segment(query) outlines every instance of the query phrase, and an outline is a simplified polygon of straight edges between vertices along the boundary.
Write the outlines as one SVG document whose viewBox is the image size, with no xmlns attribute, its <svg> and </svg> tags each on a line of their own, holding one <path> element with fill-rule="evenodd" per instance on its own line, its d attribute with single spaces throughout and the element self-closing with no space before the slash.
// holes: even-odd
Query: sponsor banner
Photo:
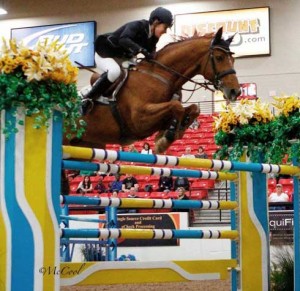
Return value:
<svg viewBox="0 0 300 291">
<path fill-rule="evenodd" d="M 256 83 L 242 83 L 241 86 L 241 95 L 237 98 L 240 99 L 257 99 L 257 87 Z"/>
<path fill-rule="evenodd" d="M 282 210 L 284 211 L 269 211 L 269 218 L 270 236 L 270 240 L 271 244 L 292 244 L 293 242 L 293 231 L 294 219 L 294 215 L 293 211 L 286 211 Z"/>
<path fill-rule="evenodd" d="M 179 229 L 180 223 L 180 213 L 165 213 L 163 214 L 118 214 L 117 228 L 124 229 Z M 162 246 L 179 246 L 179 239 L 124 239 L 120 238 L 122 239 L 118 239 L 118 247 L 139 247 Z M 105 216 L 100 215 L 100 219 L 105 219 Z M 102 224 L 100 224 L 100 228 L 105 226 Z"/>
<path fill-rule="evenodd" d="M 175 16 L 175 34 L 183 36 L 192 36 L 196 30 L 201 35 L 208 33 L 215 32 L 221 27 L 223 27 L 223 35 L 225 39 L 230 36 L 235 35 L 234 39 L 231 45 L 231 49 L 235 54 L 236 57 L 242 57 L 260 55 L 270 55 L 270 32 L 269 7 L 262 7 L 258 8 L 242 9 L 234 10 L 205 12 L 201 13 L 181 14 Z"/>
<path fill-rule="evenodd" d="M 43 42 L 47 40 L 49 42 L 57 41 L 65 46 L 66 49 L 70 55 L 70 58 L 73 63 L 76 61 L 88 67 L 92 67 L 95 65 L 94 58 L 94 44 L 96 32 L 96 21 L 88 21 L 90 22 L 71 23 L 51 25 L 33 27 L 19 28 L 11 29 L 11 38 L 21 42 L 25 45 L 33 48 L 38 42 Z"/>
</svg>

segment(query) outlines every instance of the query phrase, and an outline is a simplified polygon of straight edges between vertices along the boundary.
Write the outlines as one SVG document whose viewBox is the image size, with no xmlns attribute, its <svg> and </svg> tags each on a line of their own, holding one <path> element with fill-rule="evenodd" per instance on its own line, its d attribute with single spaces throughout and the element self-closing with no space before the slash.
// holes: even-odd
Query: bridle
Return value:
<svg viewBox="0 0 300 291">
<path fill-rule="evenodd" d="M 223 47 L 215 45 L 216 46 L 210 46 L 209 53 L 209 58 L 213 70 L 214 78 L 212 83 L 214 87 L 216 90 L 220 90 L 222 87 L 222 81 L 221 79 L 226 76 L 232 74 L 236 74 L 236 72 L 233 68 L 226 70 L 222 72 L 217 72 L 215 60 L 213 52 L 215 48 L 216 49 L 221 50 L 226 53 L 227 56 L 232 54 L 229 49 L 226 49 Z M 204 71 L 205 73 L 207 65 L 208 61 L 207 62 Z"/>
</svg>

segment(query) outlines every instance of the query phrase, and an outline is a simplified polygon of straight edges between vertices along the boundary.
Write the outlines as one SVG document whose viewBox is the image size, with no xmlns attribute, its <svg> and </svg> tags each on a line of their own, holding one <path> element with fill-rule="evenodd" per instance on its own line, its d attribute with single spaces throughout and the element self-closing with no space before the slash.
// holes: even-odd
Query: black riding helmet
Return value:
<svg viewBox="0 0 300 291">
<path fill-rule="evenodd" d="M 158 20 L 160 22 L 168 25 L 168 27 L 171 27 L 173 24 L 173 18 L 172 13 L 168 10 L 162 7 L 159 7 L 157 8 L 151 12 L 149 20 L 150 24 L 151 24 L 156 20 Z"/>
</svg>

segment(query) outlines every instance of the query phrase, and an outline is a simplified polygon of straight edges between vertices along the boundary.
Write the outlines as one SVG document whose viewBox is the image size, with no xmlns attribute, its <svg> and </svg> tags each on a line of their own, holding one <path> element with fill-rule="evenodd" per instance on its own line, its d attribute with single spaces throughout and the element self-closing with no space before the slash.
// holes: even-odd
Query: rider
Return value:
<svg viewBox="0 0 300 291">
<path fill-rule="evenodd" d="M 141 20 L 130 22 L 122 26 L 114 32 L 101 35 L 98 36 L 95 42 L 95 59 L 97 68 L 104 72 L 95 82 L 92 87 L 83 97 L 87 99 L 94 99 L 103 94 L 121 74 L 120 64 L 125 60 L 130 59 L 140 53 L 144 55 L 146 59 L 151 59 L 155 51 L 157 43 L 162 34 L 166 33 L 167 29 L 171 27 L 173 23 L 173 17 L 170 11 L 162 7 L 158 7 L 150 13 L 149 21 L 145 20 Z"/>
</svg>

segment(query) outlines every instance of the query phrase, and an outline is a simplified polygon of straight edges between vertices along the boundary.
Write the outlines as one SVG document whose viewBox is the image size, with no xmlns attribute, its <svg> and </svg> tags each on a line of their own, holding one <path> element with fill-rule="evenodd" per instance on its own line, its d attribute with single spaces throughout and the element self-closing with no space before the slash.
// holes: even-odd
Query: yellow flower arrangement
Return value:
<svg viewBox="0 0 300 291">
<path fill-rule="evenodd" d="M 222 147 L 217 153 L 218 157 L 222 158 L 229 158 L 235 160 L 239 159 L 243 152 L 243 148 L 246 146 L 249 155 L 253 161 L 258 161 L 263 155 L 266 162 L 277 163 L 281 163 L 283 158 L 287 153 L 291 158 L 296 157 L 300 157 L 300 142 L 291 144 L 289 141 L 293 139 L 300 140 L 300 99 L 296 96 L 278 97 L 274 97 L 275 101 L 272 105 L 278 110 L 277 115 L 273 115 L 268 104 L 263 103 L 259 100 L 255 101 L 249 100 L 242 100 L 236 107 L 228 106 L 225 112 L 220 113 L 220 116 L 215 118 L 215 122 L 214 126 L 216 133 L 215 138 L 216 144 Z"/>
<path fill-rule="evenodd" d="M 281 114 L 282 114 L 287 117 L 288 116 L 292 113 L 296 111 L 299 111 L 300 105 L 300 101 L 297 95 L 291 95 L 293 96 L 278 97 L 274 97 L 274 98 L 276 102 L 271 104 L 273 104 L 278 110 L 280 115 Z"/>
<path fill-rule="evenodd" d="M 25 47 L 22 43 L 17 43 L 13 40 L 7 41 L 3 39 L 2 46 L 0 50 L 0 111 L 5 110 L 16 110 L 16 108 L 23 108 L 26 116 L 35 116 L 34 128 L 38 128 L 49 125 L 48 121 L 53 115 L 53 110 L 60 110 L 64 120 L 64 130 L 69 132 L 69 136 L 76 134 L 78 138 L 84 133 L 84 121 L 80 120 L 81 98 L 78 96 L 76 83 L 78 72 L 78 68 L 72 65 L 66 50 L 57 42 L 48 43 L 47 41 L 40 43 L 33 49 Z M 8 135 L 17 129 L 10 130 L 4 127 L 3 133 Z M 20 125 L 23 122 L 19 121 Z"/>
<path fill-rule="evenodd" d="M 213 118 L 215 119 L 214 126 L 215 131 L 221 130 L 228 133 L 232 131 L 235 128 L 242 125 L 251 124 L 265 123 L 269 122 L 275 118 L 271 111 L 268 104 L 263 103 L 259 100 L 253 100 L 243 99 L 237 106 L 233 107 L 230 105 L 227 106 L 225 111 L 221 112 L 219 116 Z"/>
<path fill-rule="evenodd" d="M 17 68 L 21 68 L 28 81 L 36 80 L 39 81 L 52 79 L 51 80 L 66 84 L 76 83 L 78 72 L 78 68 L 74 67 L 71 62 L 67 53 L 57 41 L 50 44 L 47 43 L 47 40 L 43 43 L 38 44 L 35 50 L 32 50 L 26 47 L 21 44 L 17 44 L 15 40 L 11 40 L 8 42 L 3 38 L 3 44 L 0 53 L 0 72 L 6 74 L 12 74 Z"/>
</svg>

